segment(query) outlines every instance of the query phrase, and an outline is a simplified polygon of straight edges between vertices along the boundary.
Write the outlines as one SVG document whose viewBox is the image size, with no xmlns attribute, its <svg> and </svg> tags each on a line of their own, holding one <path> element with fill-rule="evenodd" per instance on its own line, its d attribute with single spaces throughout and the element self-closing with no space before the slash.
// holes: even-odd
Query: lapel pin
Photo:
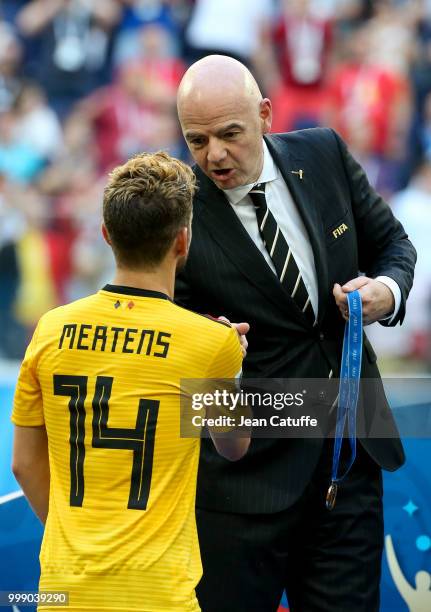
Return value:
<svg viewBox="0 0 431 612">
<path fill-rule="evenodd" d="M 300 171 L 291 171 L 292 174 L 299 175 L 300 180 L 304 179 L 303 178 L 304 173 L 303 169 L 298 170 Z"/>
</svg>

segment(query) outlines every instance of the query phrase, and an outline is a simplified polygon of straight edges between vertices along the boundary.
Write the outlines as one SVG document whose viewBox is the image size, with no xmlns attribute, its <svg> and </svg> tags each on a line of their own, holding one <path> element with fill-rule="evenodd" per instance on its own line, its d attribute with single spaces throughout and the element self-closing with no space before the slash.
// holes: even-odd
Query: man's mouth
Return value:
<svg viewBox="0 0 431 612">
<path fill-rule="evenodd" d="M 226 180 L 231 177 L 235 169 L 231 168 L 226 168 L 228 169 L 216 169 L 211 171 L 211 173 L 215 179 L 219 180 L 220 181 Z"/>
</svg>

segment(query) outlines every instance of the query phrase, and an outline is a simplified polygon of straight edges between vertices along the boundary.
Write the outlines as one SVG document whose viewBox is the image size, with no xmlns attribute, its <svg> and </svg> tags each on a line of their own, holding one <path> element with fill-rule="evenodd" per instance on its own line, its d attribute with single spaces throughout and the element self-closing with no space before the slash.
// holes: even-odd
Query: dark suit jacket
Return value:
<svg viewBox="0 0 431 612">
<path fill-rule="evenodd" d="M 359 270 L 372 278 L 383 274 L 394 279 L 400 287 L 402 298 L 400 309 L 392 325 L 402 321 L 405 315 L 406 300 L 412 284 L 416 253 L 402 226 L 394 217 L 389 207 L 370 186 L 363 170 L 352 157 L 343 142 L 333 130 L 318 128 L 265 137 L 268 147 L 293 197 L 306 227 L 313 251 L 318 281 L 318 324 L 313 328 L 281 285 L 250 238 L 221 190 L 196 167 L 199 190 L 195 198 L 191 248 L 187 264 L 176 285 L 176 301 L 198 312 L 227 317 L 233 322 L 246 321 L 250 323 L 248 355 L 244 363 L 244 378 L 327 378 L 329 365 L 337 376 L 339 371 L 344 323 L 332 295 L 334 282 L 342 284 L 358 276 Z M 322 449 L 322 439 L 270 440 L 254 439 L 246 457 L 234 464 L 220 458 L 207 440 L 203 440 L 198 485 L 197 506 L 235 512 L 275 512 L 288 507 L 298 498 L 309 481 Z M 365 339 L 361 376 L 377 380 L 372 393 L 360 399 L 361 418 L 378 432 L 384 430 L 384 439 L 366 438 L 361 443 L 380 466 L 389 470 L 396 470 L 404 461 L 403 449 L 384 394 L 374 352 L 369 342 Z M 336 237 L 332 232 L 343 224 L 348 228 Z M 303 170 L 302 180 L 293 171 Z"/>
</svg>

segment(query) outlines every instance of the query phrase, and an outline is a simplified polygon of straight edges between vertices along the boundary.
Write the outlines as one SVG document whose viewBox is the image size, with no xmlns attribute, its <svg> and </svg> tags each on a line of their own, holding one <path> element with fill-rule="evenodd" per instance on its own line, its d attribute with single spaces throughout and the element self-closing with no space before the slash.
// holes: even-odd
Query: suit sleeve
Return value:
<svg viewBox="0 0 431 612">
<path fill-rule="evenodd" d="M 350 189 L 351 199 L 357 232 L 358 242 L 359 269 L 370 277 L 387 276 L 393 279 L 399 286 L 401 293 L 401 303 L 398 312 L 394 318 L 380 321 L 381 325 L 392 326 L 404 320 L 407 298 L 413 283 L 414 269 L 417 257 L 415 248 L 410 241 L 402 225 L 394 216 L 389 206 L 377 192 L 370 185 L 364 171 L 348 150 L 345 144 L 335 131 L 331 130 L 336 140 L 342 159 Z"/>
</svg>

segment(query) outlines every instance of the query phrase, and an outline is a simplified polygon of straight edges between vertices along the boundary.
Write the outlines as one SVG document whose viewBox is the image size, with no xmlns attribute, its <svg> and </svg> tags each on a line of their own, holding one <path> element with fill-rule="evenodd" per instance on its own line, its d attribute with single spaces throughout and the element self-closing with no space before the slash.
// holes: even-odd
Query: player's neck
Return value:
<svg viewBox="0 0 431 612">
<path fill-rule="evenodd" d="M 117 270 L 114 278 L 111 284 L 147 290 L 161 292 L 173 299 L 174 290 L 175 276 L 174 271 L 171 275 L 164 270 L 158 270 L 154 272 L 126 270 L 121 268 Z"/>
</svg>

